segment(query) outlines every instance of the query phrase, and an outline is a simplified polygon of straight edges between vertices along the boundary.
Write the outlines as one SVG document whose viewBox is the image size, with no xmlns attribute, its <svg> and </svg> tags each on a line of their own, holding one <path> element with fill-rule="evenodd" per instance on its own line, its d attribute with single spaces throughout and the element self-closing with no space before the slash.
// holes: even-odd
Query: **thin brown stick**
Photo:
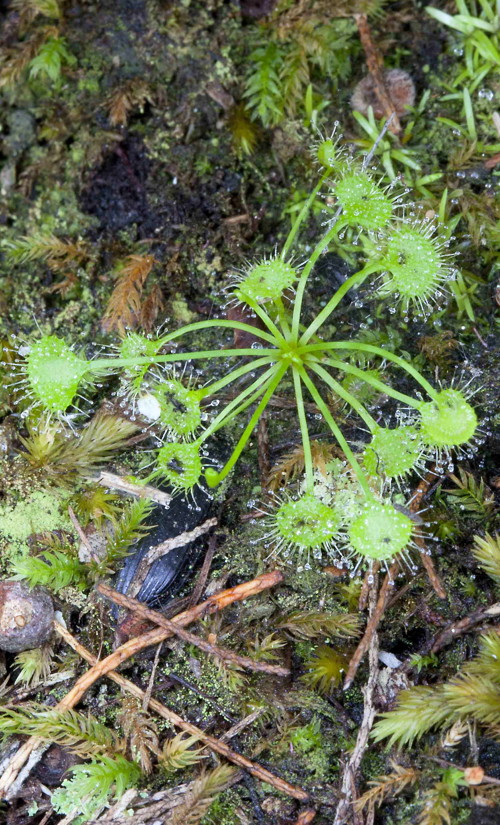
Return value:
<svg viewBox="0 0 500 825">
<path fill-rule="evenodd" d="M 426 653 L 435 653 L 452 642 L 459 636 L 468 632 L 471 628 L 487 619 L 496 618 L 500 615 L 500 601 L 488 607 L 478 609 L 469 615 L 461 619 L 450 624 L 435 637 L 426 651 Z"/>
<path fill-rule="evenodd" d="M 317 811 L 312 809 L 308 809 L 301 812 L 300 813 L 294 825 L 308 825 L 312 822 L 316 815 Z"/>
<path fill-rule="evenodd" d="M 218 753 L 247 771 L 262 781 L 271 784 L 276 788 L 287 795 L 305 802 L 309 798 L 306 792 L 278 777 L 256 763 L 252 762 L 240 754 L 233 751 L 224 743 L 206 733 L 189 722 L 185 721 L 177 714 L 155 699 L 151 698 L 148 706 L 177 727 L 194 735 L 212 750 Z M 99 664 L 93 654 L 85 648 L 61 625 L 55 620 L 54 628 L 77 652 L 93 666 L 92 670 L 96 668 Z M 107 670 L 106 675 L 128 692 L 143 700 L 145 692 L 132 682 L 113 670 Z"/>
<path fill-rule="evenodd" d="M 55 707 L 60 710 L 74 707 L 95 681 L 143 649 L 161 642 L 173 635 L 171 631 L 159 627 L 138 637 L 133 638 L 118 648 L 109 656 L 96 664 L 77 681 L 73 688 Z M 233 602 L 243 600 L 283 581 L 283 574 L 276 570 L 214 595 L 202 603 L 174 617 L 172 621 L 176 624 L 186 625 L 208 614 L 222 609 Z M 11 759 L 0 779 L 0 798 L 4 797 L 33 750 L 42 744 L 39 739 L 31 736 L 19 749 Z"/>
<path fill-rule="evenodd" d="M 152 693 L 154 683 L 160 655 L 163 644 L 164 643 L 160 643 L 157 648 L 154 659 L 152 668 L 147 687 L 145 692 L 143 701 L 142 706 L 142 711 L 147 712 Z"/>
<path fill-rule="evenodd" d="M 126 477 L 122 477 L 102 470 L 99 475 L 95 480 L 99 484 L 107 488 L 116 489 L 120 491 L 134 496 L 138 498 L 148 498 L 165 507 L 168 508 L 172 499 L 171 495 L 167 493 L 149 485 L 135 484 L 129 481 Z"/>
<path fill-rule="evenodd" d="M 380 103 L 389 122 L 388 127 L 391 132 L 396 135 L 401 132 L 401 125 L 397 114 L 384 82 L 383 69 L 383 59 L 373 41 L 366 14 L 355 14 L 354 19 L 357 26 L 361 41 L 365 54 L 368 69 L 374 80 L 375 84 L 375 93 Z"/>
<path fill-rule="evenodd" d="M 213 532 L 209 540 L 208 546 L 199 575 L 192 593 L 189 598 L 189 607 L 197 604 L 201 597 L 204 590 L 215 552 L 217 544 L 217 532 Z"/>
<path fill-rule="evenodd" d="M 419 550 L 421 560 L 427 574 L 429 580 L 437 596 L 442 599 L 447 599 L 447 594 L 434 566 L 432 558 L 426 550 L 424 539 L 420 536 L 415 536 L 415 542 Z"/>
<path fill-rule="evenodd" d="M 376 560 L 366 572 L 363 580 L 362 587 L 359 599 L 358 608 L 361 611 L 365 610 L 367 606 L 370 589 L 370 584 L 373 579 L 373 576 L 379 572 L 380 566 L 380 562 Z"/>
<path fill-rule="evenodd" d="M 356 813 L 352 806 L 356 798 L 356 780 L 364 754 L 368 746 L 369 738 L 376 711 L 374 701 L 379 672 L 378 663 L 379 644 L 376 630 L 370 635 L 369 666 L 369 674 L 367 684 L 363 689 L 364 701 L 363 716 L 353 751 L 350 755 L 343 774 L 341 789 L 342 797 L 338 805 L 333 825 L 344 825 L 354 815 L 356 823 Z M 370 622 L 378 609 L 377 592 L 377 583 L 375 580 L 370 592 Z"/>
<path fill-rule="evenodd" d="M 376 605 L 369 619 L 363 636 L 350 660 L 344 683 L 344 690 L 348 689 L 354 679 L 361 661 L 364 655 L 370 646 L 372 638 L 377 628 L 384 613 L 391 589 L 391 587 L 399 570 L 399 562 L 395 561 L 391 566 L 382 583 Z"/>
<path fill-rule="evenodd" d="M 104 596 L 116 604 L 129 610 L 169 631 L 185 641 L 192 644 L 207 653 L 251 670 L 287 677 L 290 673 L 289 669 L 276 665 L 272 665 L 262 662 L 257 662 L 249 657 L 239 655 L 230 650 L 214 645 L 183 629 L 173 620 L 167 618 L 157 611 L 151 610 L 135 599 L 120 593 L 105 584 L 99 584 L 97 590 Z"/>
<path fill-rule="evenodd" d="M 265 711 L 265 707 L 259 707 L 235 724 L 220 737 L 220 741 L 225 742 L 230 741 L 230 739 L 238 735 L 243 730 L 259 718 Z"/>
</svg>

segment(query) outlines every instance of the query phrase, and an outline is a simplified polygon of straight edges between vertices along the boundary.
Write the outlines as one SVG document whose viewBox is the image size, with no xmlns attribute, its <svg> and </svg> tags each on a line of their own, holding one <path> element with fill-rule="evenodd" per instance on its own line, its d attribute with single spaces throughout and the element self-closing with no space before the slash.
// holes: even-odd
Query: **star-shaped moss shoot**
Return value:
<svg viewBox="0 0 500 825">
<path fill-rule="evenodd" d="M 187 493 L 198 483 L 202 470 L 201 458 L 198 444 L 193 443 L 168 443 L 161 447 L 158 453 L 156 468 L 150 478 L 161 477 L 177 492 Z"/>
<path fill-rule="evenodd" d="M 452 274 L 443 240 L 436 234 L 433 225 L 427 221 L 414 224 L 401 224 L 388 233 L 386 241 L 386 248 L 381 261 L 387 271 L 386 280 L 381 289 L 381 294 L 396 294 L 407 304 L 413 301 L 423 309 L 434 299 L 443 283 L 450 279 Z"/>
<path fill-rule="evenodd" d="M 54 413 L 64 413 L 73 402 L 77 394 L 79 385 L 89 369 L 89 362 L 77 356 L 65 342 L 55 336 L 50 335 L 43 337 L 32 345 L 26 359 L 26 374 L 30 389 L 30 394 L 47 410 Z"/>
<path fill-rule="evenodd" d="M 279 299 L 285 290 L 291 288 L 297 279 L 296 270 L 288 263 L 278 258 L 273 258 L 261 262 L 251 267 L 245 275 L 239 282 L 235 291 L 236 296 L 241 300 L 249 299 L 257 304 Z"/>
<path fill-rule="evenodd" d="M 478 424 L 476 412 L 466 399 L 461 391 L 449 388 L 438 393 L 436 400 L 423 403 L 420 408 L 421 418 L 421 425 L 420 430 L 423 441 L 431 447 L 448 449 L 462 445 L 468 442 L 473 438 Z"/>
<path fill-rule="evenodd" d="M 363 465 L 371 476 L 376 477 L 383 475 L 389 479 L 401 478 L 414 469 L 420 458 L 422 450 L 421 438 L 417 426 L 403 426 L 393 429 L 379 427 L 374 431 L 371 442 L 366 448 L 363 459 Z"/>
<path fill-rule="evenodd" d="M 413 523 L 409 517 L 395 508 L 391 503 L 383 503 L 375 501 L 366 501 L 361 513 L 351 524 L 348 534 L 349 542 L 353 552 L 369 560 L 388 561 L 406 548 L 411 539 L 413 531 Z"/>
<path fill-rule="evenodd" d="M 339 204 L 343 207 L 341 220 L 349 225 L 361 227 L 371 230 L 382 229 L 391 218 L 393 209 L 393 202 L 387 195 L 371 178 L 366 172 L 360 170 L 347 172 L 335 186 L 335 194 Z"/>
<path fill-rule="evenodd" d="M 340 517 L 338 513 L 320 500 L 312 493 L 306 493 L 296 500 L 288 498 L 280 504 L 274 515 L 275 530 L 274 535 L 280 545 L 287 549 L 295 546 L 300 552 L 314 550 L 320 551 L 323 546 L 328 550 L 331 546 L 332 541 L 338 532 L 340 523 Z"/>
</svg>

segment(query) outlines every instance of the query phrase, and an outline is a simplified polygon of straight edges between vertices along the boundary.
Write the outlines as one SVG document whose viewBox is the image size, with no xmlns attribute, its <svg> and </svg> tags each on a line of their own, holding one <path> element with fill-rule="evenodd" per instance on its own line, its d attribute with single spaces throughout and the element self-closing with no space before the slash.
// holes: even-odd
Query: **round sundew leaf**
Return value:
<svg viewBox="0 0 500 825">
<path fill-rule="evenodd" d="M 413 524 L 410 518 L 403 513 L 397 510 L 390 503 L 368 502 L 364 505 L 361 515 L 351 524 L 349 531 L 349 540 L 353 549 L 362 556 L 371 559 L 382 561 L 391 559 L 406 547 L 411 538 L 413 530 Z"/>
<path fill-rule="evenodd" d="M 174 489 L 186 492 L 192 489 L 199 481 L 202 470 L 201 458 L 198 445 L 194 443 L 169 443 L 161 447 L 158 453 L 156 474 L 161 475 Z"/>
<path fill-rule="evenodd" d="M 159 383 L 152 393 L 160 405 L 160 414 L 157 420 L 177 436 L 189 436 L 199 427 L 201 420 L 200 398 L 198 392 L 189 389 L 176 379 L 172 378 Z"/>
<path fill-rule="evenodd" d="M 287 543 L 292 543 L 304 549 L 319 547 L 329 541 L 337 534 L 340 523 L 340 518 L 336 511 L 324 504 L 313 493 L 307 493 L 297 500 L 287 500 L 280 505 L 275 515 L 276 526 L 279 534 Z"/>
<path fill-rule="evenodd" d="M 450 275 L 450 269 L 441 251 L 442 242 L 437 235 L 432 237 L 429 231 L 429 226 L 403 226 L 395 229 L 389 236 L 383 262 L 391 277 L 383 286 L 382 292 L 397 293 L 404 299 L 426 301 L 434 295 L 440 283 Z"/>
<path fill-rule="evenodd" d="M 47 410 L 57 413 L 64 413 L 73 402 L 77 393 L 79 384 L 89 368 L 89 362 L 77 356 L 63 340 L 55 336 L 45 336 L 32 345 L 26 360 L 26 374 L 30 384 L 32 394 Z"/>
<path fill-rule="evenodd" d="M 448 448 L 459 446 L 471 440 L 476 430 L 478 422 L 475 410 L 466 400 L 460 390 L 446 389 L 439 393 L 436 401 L 426 402 L 420 406 L 421 420 L 421 425 L 420 429 L 423 441 L 430 446 Z"/>
<path fill-rule="evenodd" d="M 412 425 L 393 429 L 379 427 L 373 434 L 372 440 L 365 450 L 363 461 L 364 466 L 370 475 L 375 476 L 384 475 L 388 478 L 395 478 L 403 476 L 414 468 L 420 456 L 421 450 L 421 439 L 418 429 Z"/>
<path fill-rule="evenodd" d="M 289 264 L 279 259 L 272 259 L 260 263 L 251 268 L 244 279 L 238 284 L 236 295 L 244 301 L 246 297 L 258 303 L 278 299 L 286 289 L 292 287 L 297 278 L 296 270 Z"/>
<path fill-rule="evenodd" d="M 373 181 L 366 172 L 359 171 L 348 173 L 335 185 L 335 195 L 343 210 L 342 217 L 349 225 L 358 226 L 368 229 L 374 230 L 384 227 L 390 219 L 393 211 L 392 201 L 387 196 Z"/>
</svg>

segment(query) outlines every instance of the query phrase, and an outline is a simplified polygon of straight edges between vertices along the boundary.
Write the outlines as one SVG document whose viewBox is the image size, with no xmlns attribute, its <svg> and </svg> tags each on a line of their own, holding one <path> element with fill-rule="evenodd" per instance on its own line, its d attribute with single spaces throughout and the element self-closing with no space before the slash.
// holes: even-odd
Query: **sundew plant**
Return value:
<svg viewBox="0 0 500 825">
<path fill-rule="evenodd" d="M 386 566 L 397 554 L 405 554 L 416 534 L 416 524 L 404 506 L 392 502 L 391 489 L 428 459 L 448 463 L 452 452 L 474 442 L 478 418 L 463 389 L 431 385 L 405 358 L 377 346 L 352 340 L 327 340 L 321 335 L 325 325 L 349 290 L 368 282 L 375 297 L 402 305 L 405 312 L 425 313 L 446 290 L 446 283 L 454 277 L 451 254 L 431 222 L 411 216 L 392 189 L 382 187 L 368 166 L 348 156 L 335 139 L 324 139 L 316 146 L 316 156 L 321 168 L 320 179 L 294 222 L 282 250 L 233 275 L 229 300 L 239 303 L 253 315 L 259 326 L 231 320 L 215 319 L 194 323 L 151 339 L 133 332 L 123 338 L 117 357 L 86 360 L 61 339 L 47 334 L 30 345 L 21 366 L 29 398 L 55 417 L 71 414 L 82 387 L 120 371 L 123 389 L 140 415 L 162 427 L 164 438 L 147 481 L 161 480 L 180 493 L 189 493 L 203 477 L 211 488 L 219 484 L 234 468 L 264 410 L 287 377 L 293 385 L 304 454 L 305 477 L 297 495 L 284 492 L 269 515 L 271 539 L 284 558 L 326 554 L 347 559 L 352 569 L 376 560 Z M 344 231 L 352 228 L 365 252 L 366 263 L 337 289 L 309 324 L 303 322 L 303 297 L 315 265 L 322 253 L 340 243 Z M 315 471 L 305 401 L 313 402 L 346 459 L 328 496 Z M 290 253 L 300 228 L 319 194 L 324 190 L 336 203 L 336 212 L 308 258 L 301 266 L 295 266 Z M 181 352 L 176 350 L 177 340 L 206 329 L 241 330 L 260 342 L 250 347 Z M 378 424 L 358 396 L 346 388 L 348 375 L 399 402 L 396 428 Z M 342 400 L 361 420 L 370 437 L 363 452 L 354 452 L 325 399 L 327 392 Z M 220 470 L 210 466 L 208 439 L 247 411 L 247 422 L 228 460 Z M 376 370 L 359 368 L 346 360 L 345 353 L 389 361 L 415 385 L 415 395 L 409 395 L 383 382 Z M 178 370 L 182 364 L 208 363 L 214 359 L 234 359 L 234 366 L 220 379 L 200 387 Z M 238 386 L 239 393 L 225 404 L 214 405 L 223 390 L 231 385 Z"/>
</svg>

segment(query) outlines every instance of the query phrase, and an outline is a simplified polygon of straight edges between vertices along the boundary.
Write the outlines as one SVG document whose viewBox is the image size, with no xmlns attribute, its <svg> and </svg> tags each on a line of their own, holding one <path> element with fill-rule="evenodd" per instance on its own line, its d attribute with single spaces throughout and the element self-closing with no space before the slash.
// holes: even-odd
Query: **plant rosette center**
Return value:
<svg viewBox="0 0 500 825">
<path fill-rule="evenodd" d="M 414 525 L 411 519 L 403 513 L 395 509 L 392 504 L 370 501 L 365 503 L 362 513 L 352 523 L 348 533 L 350 545 L 355 552 L 368 559 L 383 561 L 390 560 L 407 546 L 411 539 Z"/>
<path fill-rule="evenodd" d="M 475 410 L 466 400 L 463 394 L 459 390 L 447 389 L 440 392 L 435 401 L 422 403 L 420 408 L 421 418 L 421 424 L 420 429 L 423 441 L 431 446 L 447 448 L 456 447 L 469 442 L 474 436 L 478 422 Z"/>
<path fill-rule="evenodd" d="M 31 346 L 26 363 L 26 375 L 36 399 L 48 410 L 55 413 L 64 413 L 73 402 L 77 393 L 79 384 L 89 369 L 89 363 L 75 354 L 65 342 L 55 336 L 45 336 Z"/>
</svg>

